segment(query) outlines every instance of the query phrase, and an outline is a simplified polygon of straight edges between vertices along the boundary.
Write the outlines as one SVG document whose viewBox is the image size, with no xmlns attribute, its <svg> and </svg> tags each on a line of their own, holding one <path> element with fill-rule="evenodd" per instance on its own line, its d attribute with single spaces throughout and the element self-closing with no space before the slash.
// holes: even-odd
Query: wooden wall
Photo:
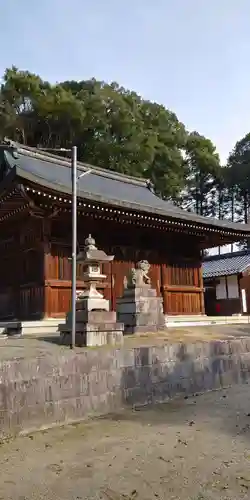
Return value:
<svg viewBox="0 0 250 500">
<path fill-rule="evenodd" d="M 167 314 L 182 314 L 186 315 L 193 314 L 199 314 L 204 313 L 204 300 L 202 275 L 199 262 L 190 260 L 183 260 L 183 261 L 178 264 L 167 263 L 162 265 L 162 281 L 164 305 L 164 312 Z"/>
<path fill-rule="evenodd" d="M 23 218 L 1 227 L 0 250 L 0 318 L 37 319 L 45 317 L 63 317 L 70 308 L 71 294 L 71 225 L 70 214 L 62 219 L 45 219 L 25 214 Z M 115 257 L 112 263 L 104 266 L 103 270 L 107 277 L 106 284 L 102 287 L 105 297 L 111 301 L 111 309 L 115 309 L 116 299 L 122 295 L 124 287 L 124 280 L 130 269 L 141 259 L 147 259 L 151 265 L 150 276 L 158 294 L 163 296 L 164 310 L 165 314 L 200 314 L 204 312 L 203 288 L 198 240 L 184 235 L 176 235 L 170 232 L 160 234 L 149 229 L 143 229 L 133 226 L 122 226 L 117 222 L 95 220 L 88 217 L 79 218 L 78 226 L 79 250 L 83 248 L 85 238 L 91 233 L 99 247 Z M 80 266 L 78 266 L 77 289 L 81 291 L 84 287 Z"/>
<path fill-rule="evenodd" d="M 78 227 L 79 249 L 84 247 L 84 240 L 90 232 L 95 238 L 98 247 L 103 249 L 109 254 L 114 255 L 114 262 L 104 265 L 103 271 L 107 276 L 106 284 L 103 288 L 104 296 L 110 300 L 111 308 L 115 309 L 116 299 L 122 295 L 124 288 L 124 280 L 130 269 L 141 259 L 147 259 L 151 265 L 150 274 L 153 286 L 156 288 L 158 295 L 163 294 L 164 313 L 172 315 L 184 314 L 184 315 L 204 313 L 203 285 L 200 264 L 199 250 L 194 245 L 194 240 L 187 237 L 179 237 L 174 239 L 171 232 L 163 238 L 158 235 L 154 239 L 150 230 L 140 230 L 134 227 L 124 228 L 117 224 L 103 221 L 99 222 L 85 219 Z M 71 291 L 71 263 L 69 259 L 71 251 L 70 240 L 70 220 L 65 219 L 63 225 L 58 221 L 53 221 L 51 229 L 51 244 L 46 256 L 45 297 L 45 308 L 47 316 L 61 317 L 70 309 Z M 80 290 L 84 288 L 84 284 L 81 280 L 81 269 L 78 267 L 78 275 L 77 288 Z M 173 248 L 173 253 L 168 249 Z M 182 254 L 186 251 L 186 255 Z"/>
<path fill-rule="evenodd" d="M 6 319 L 10 318 L 35 319 L 43 318 L 44 310 L 44 257 L 42 221 L 37 219 L 32 218 L 26 215 L 25 218 L 1 225 L 0 252 L 0 319 Z"/>
<path fill-rule="evenodd" d="M 153 287 L 156 288 L 158 295 L 163 294 L 164 312 L 167 314 L 201 314 L 203 311 L 203 291 L 200 273 L 196 265 L 189 262 L 180 264 L 179 267 L 165 264 L 151 264 L 150 275 Z M 53 253 L 48 256 L 48 272 L 45 283 L 46 309 L 48 316 L 59 317 L 70 308 L 71 288 L 71 265 L 68 259 L 69 252 L 65 249 L 57 252 L 54 246 Z M 124 279 L 128 274 L 130 268 L 135 266 L 135 261 L 115 259 L 111 264 L 107 264 L 103 266 L 103 272 L 107 275 L 106 286 L 103 286 L 104 296 L 111 301 L 111 307 L 115 310 L 116 299 L 122 295 L 124 288 Z M 78 273 L 77 289 L 84 289 L 84 284 L 80 278 L 80 273 Z"/>
</svg>

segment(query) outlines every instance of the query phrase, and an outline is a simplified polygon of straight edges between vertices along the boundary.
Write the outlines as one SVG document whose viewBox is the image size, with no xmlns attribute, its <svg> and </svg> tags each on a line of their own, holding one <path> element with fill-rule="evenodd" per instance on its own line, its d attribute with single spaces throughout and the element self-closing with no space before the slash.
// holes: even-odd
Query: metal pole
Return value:
<svg viewBox="0 0 250 500">
<path fill-rule="evenodd" d="M 72 204 L 72 301 L 71 299 L 72 307 L 72 319 L 71 332 L 72 330 L 71 339 L 71 349 L 74 349 L 75 345 L 76 333 L 76 263 L 77 241 L 77 147 L 73 145 L 72 150 Z"/>
</svg>

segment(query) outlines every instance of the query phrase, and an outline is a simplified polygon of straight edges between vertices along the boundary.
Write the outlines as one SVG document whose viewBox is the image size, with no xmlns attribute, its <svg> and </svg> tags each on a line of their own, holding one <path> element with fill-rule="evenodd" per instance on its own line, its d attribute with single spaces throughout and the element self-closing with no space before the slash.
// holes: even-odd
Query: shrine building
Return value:
<svg viewBox="0 0 250 500">
<path fill-rule="evenodd" d="M 104 294 L 111 304 L 111 309 L 115 309 L 116 301 L 123 293 L 124 283 L 129 270 L 142 258 L 150 262 L 150 277 L 158 295 L 162 294 L 165 315 L 204 315 L 204 293 L 202 271 L 202 253 L 204 249 L 239 241 L 250 236 L 250 226 L 206 218 L 183 210 L 157 197 L 146 180 L 132 177 L 80 163 L 78 167 L 79 175 L 91 167 L 92 172 L 78 180 L 78 249 L 83 248 L 85 238 L 90 234 L 94 237 L 99 248 L 104 250 L 107 254 L 115 256 L 114 261 L 105 265 L 103 271 L 107 276 L 107 281 L 104 285 Z M 70 308 L 71 292 L 71 169 L 70 160 L 29 147 L 5 143 L 0 146 L 0 320 L 40 320 L 46 318 L 62 318 Z M 85 285 L 81 278 L 81 270 L 79 265 L 77 286 L 78 290 L 83 290 Z"/>
</svg>

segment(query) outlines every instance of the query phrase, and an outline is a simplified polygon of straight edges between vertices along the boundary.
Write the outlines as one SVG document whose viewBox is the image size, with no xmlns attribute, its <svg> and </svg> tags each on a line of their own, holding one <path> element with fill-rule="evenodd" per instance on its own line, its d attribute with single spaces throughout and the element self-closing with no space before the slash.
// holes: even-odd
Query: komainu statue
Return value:
<svg viewBox="0 0 250 500">
<path fill-rule="evenodd" d="M 149 275 L 148 277 L 149 268 L 150 270 L 150 265 L 147 260 L 141 260 L 136 264 L 136 268 L 132 268 L 128 277 L 127 284 L 127 288 L 136 287 L 140 288 L 146 285 L 151 285 L 151 281 Z"/>
</svg>

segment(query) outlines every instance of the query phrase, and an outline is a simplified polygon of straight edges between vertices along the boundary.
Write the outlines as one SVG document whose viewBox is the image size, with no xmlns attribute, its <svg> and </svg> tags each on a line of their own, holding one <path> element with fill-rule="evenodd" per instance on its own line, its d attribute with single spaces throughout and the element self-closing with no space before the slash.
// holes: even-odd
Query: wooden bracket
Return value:
<svg viewBox="0 0 250 500">
<path fill-rule="evenodd" d="M 34 200 L 30 197 L 22 184 L 20 184 L 19 187 L 23 197 L 27 202 L 29 207 L 29 211 L 31 216 L 37 218 L 43 218 L 52 219 L 56 217 L 60 212 L 61 210 L 58 206 L 52 205 L 48 208 L 42 207 L 37 206 Z"/>
<path fill-rule="evenodd" d="M 48 209 L 44 209 L 36 206 L 35 203 L 30 202 L 29 207 L 30 214 L 32 217 L 44 219 L 52 219 L 57 217 L 61 210 L 60 208 L 53 206 L 52 206 Z"/>
</svg>

